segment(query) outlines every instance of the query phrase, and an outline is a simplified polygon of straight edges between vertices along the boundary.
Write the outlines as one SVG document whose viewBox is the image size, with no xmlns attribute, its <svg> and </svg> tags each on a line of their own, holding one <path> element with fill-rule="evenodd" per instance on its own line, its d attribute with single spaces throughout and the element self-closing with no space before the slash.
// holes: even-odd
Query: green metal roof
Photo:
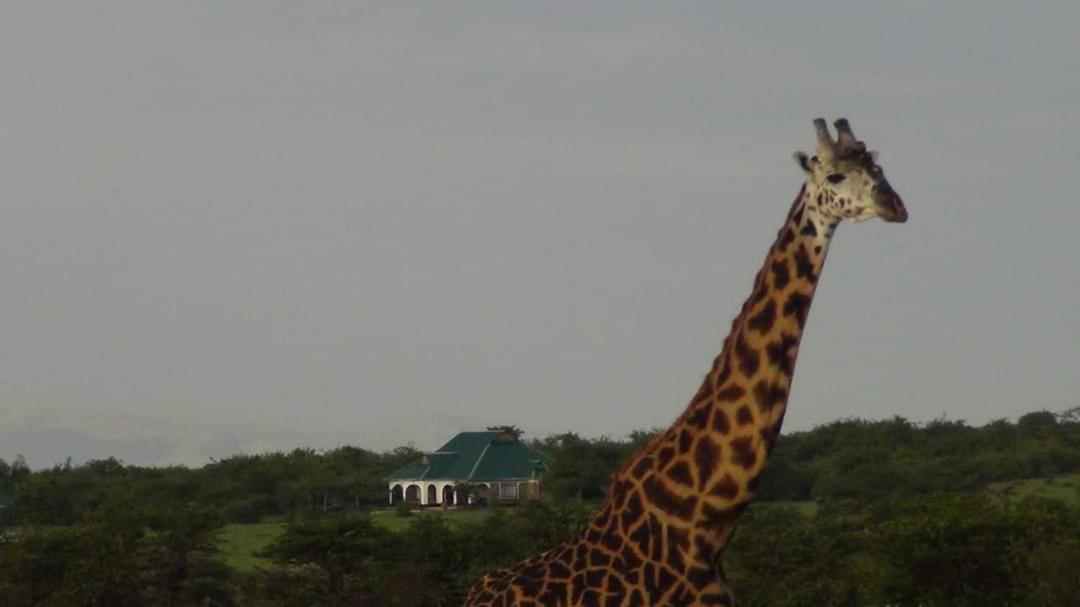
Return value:
<svg viewBox="0 0 1080 607">
<path fill-rule="evenodd" d="M 538 466 L 551 467 L 553 458 L 532 449 L 503 432 L 495 431 L 479 432 L 461 432 L 435 452 L 426 454 L 421 460 L 405 466 L 388 476 L 386 480 L 429 480 L 433 479 L 470 480 L 530 479 Z"/>
</svg>

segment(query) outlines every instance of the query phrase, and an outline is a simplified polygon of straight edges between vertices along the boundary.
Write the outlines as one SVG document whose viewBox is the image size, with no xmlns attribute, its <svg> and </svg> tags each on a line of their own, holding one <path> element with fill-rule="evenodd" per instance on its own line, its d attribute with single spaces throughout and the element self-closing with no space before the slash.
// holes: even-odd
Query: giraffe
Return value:
<svg viewBox="0 0 1080 607">
<path fill-rule="evenodd" d="M 833 140 L 824 118 L 813 120 L 818 140 L 814 157 L 798 151 L 794 157 L 807 176 L 755 280 L 754 287 L 699 390 L 674 424 L 637 451 L 614 476 L 605 500 L 585 530 L 571 540 L 511 568 L 493 572 L 473 585 L 465 607 L 510 606 L 734 606 L 734 600 L 718 561 L 753 493 L 779 432 L 787 406 L 800 340 L 832 236 L 842 219 L 858 222 L 877 217 L 889 222 L 906 222 L 907 210 L 877 164 L 877 155 L 856 139 L 846 118 L 833 122 L 838 136 Z"/>
</svg>

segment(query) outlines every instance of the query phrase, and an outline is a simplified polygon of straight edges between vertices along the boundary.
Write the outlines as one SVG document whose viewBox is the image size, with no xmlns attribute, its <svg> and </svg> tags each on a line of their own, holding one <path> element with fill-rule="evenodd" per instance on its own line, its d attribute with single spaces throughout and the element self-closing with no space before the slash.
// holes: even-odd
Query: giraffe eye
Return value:
<svg viewBox="0 0 1080 607">
<path fill-rule="evenodd" d="M 834 174 L 829 174 L 826 178 L 830 183 L 834 184 L 838 184 L 845 180 L 846 176 L 842 174 L 836 173 L 832 173 Z"/>
</svg>

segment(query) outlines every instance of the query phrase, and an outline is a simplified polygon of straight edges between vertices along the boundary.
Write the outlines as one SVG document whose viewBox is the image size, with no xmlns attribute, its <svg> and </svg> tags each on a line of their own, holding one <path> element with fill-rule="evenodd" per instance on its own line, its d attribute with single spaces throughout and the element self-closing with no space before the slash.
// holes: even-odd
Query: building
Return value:
<svg viewBox="0 0 1080 607">
<path fill-rule="evenodd" d="M 437 451 L 423 454 L 419 460 L 396 471 L 388 477 L 390 504 L 395 505 L 404 501 L 421 506 L 462 505 L 466 503 L 486 503 L 491 500 L 507 503 L 540 498 L 540 481 L 544 473 L 553 463 L 553 459 L 521 443 L 512 432 L 506 431 L 460 432 Z"/>
</svg>

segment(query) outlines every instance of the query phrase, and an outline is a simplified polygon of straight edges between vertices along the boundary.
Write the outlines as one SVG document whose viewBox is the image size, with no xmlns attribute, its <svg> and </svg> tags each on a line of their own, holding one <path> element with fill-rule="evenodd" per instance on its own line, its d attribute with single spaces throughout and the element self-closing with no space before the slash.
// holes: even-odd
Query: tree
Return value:
<svg viewBox="0 0 1080 607">
<path fill-rule="evenodd" d="M 1054 413 L 1044 410 L 1042 411 L 1031 412 L 1021 416 L 1017 421 L 1017 430 L 1023 436 L 1039 438 L 1053 431 L 1057 424 L 1057 417 Z"/>
<path fill-rule="evenodd" d="M 791 506 L 757 503 L 748 510 L 732 540 L 724 565 L 740 606 L 757 607 L 780 605 L 793 607 L 827 605 L 879 605 L 880 575 L 864 556 L 873 536 L 867 532 L 870 522 L 865 514 L 848 512 L 843 509 L 823 509 L 815 515 L 806 514 Z"/>
<path fill-rule="evenodd" d="M 490 432 L 500 432 L 510 434 L 515 441 L 520 441 L 524 435 L 524 431 L 520 428 L 514 425 L 504 425 L 500 426 L 489 426 L 485 429 Z"/>
<path fill-rule="evenodd" d="M 13 483 L 17 483 L 30 476 L 31 471 L 23 455 L 21 454 L 17 454 L 15 459 L 10 465 L 8 475 Z"/>
<path fill-rule="evenodd" d="M 216 533 L 224 522 L 222 516 L 215 510 L 197 504 L 167 505 L 149 514 L 147 524 L 149 530 L 142 553 L 146 569 L 142 577 L 145 584 L 145 597 L 148 603 L 166 605 L 184 605 L 201 604 L 207 599 L 213 599 L 215 604 L 224 604 L 229 601 L 230 593 L 227 586 L 228 574 L 216 559 Z"/>
<path fill-rule="evenodd" d="M 311 516 L 299 519 L 289 524 L 281 535 L 261 553 L 281 565 L 298 566 L 313 566 L 319 569 L 324 577 L 326 597 L 331 604 L 342 604 L 347 590 L 354 591 L 368 590 L 375 584 L 378 564 L 386 560 L 393 540 L 386 530 L 373 524 L 366 514 L 351 513 L 325 516 Z"/>
<path fill-rule="evenodd" d="M 555 463 L 544 479 L 549 494 L 559 498 L 592 499 L 603 498 L 615 472 L 625 459 L 626 455 L 622 444 L 604 437 L 594 440 L 586 440 L 573 433 L 567 433 L 547 438 L 539 447 L 554 455 Z"/>
<path fill-rule="evenodd" d="M 1012 542 L 1023 535 L 1022 524 L 982 494 L 941 494 L 897 503 L 886 513 L 889 518 L 880 527 L 881 534 L 874 547 L 890 566 L 891 577 L 887 597 L 890 603 L 989 607 L 1011 605 L 1011 583 L 1006 555 Z"/>
</svg>

